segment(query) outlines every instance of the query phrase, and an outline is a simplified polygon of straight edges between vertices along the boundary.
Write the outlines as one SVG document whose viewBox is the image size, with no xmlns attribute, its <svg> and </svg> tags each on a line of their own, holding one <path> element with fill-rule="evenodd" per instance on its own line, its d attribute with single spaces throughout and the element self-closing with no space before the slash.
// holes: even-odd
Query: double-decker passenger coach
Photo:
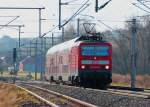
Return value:
<svg viewBox="0 0 150 107">
<path fill-rule="evenodd" d="M 56 81 L 66 83 L 70 83 L 74 85 L 78 85 L 92 87 L 98 86 L 103 88 L 110 84 L 112 80 L 112 47 L 111 43 L 102 40 L 102 38 L 98 36 L 82 36 L 78 38 L 76 38 L 71 40 L 57 45 L 49 49 L 46 56 L 46 73 L 45 75 L 47 80 Z"/>
</svg>

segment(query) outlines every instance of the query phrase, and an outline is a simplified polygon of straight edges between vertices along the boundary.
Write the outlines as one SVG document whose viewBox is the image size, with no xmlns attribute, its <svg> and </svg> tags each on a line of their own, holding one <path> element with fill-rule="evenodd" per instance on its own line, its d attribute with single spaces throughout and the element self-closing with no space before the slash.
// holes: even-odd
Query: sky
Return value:
<svg viewBox="0 0 150 107">
<path fill-rule="evenodd" d="M 146 15 L 144 14 L 147 14 L 131 4 L 136 2 L 136 0 L 112 0 L 105 8 L 101 10 L 97 13 L 95 13 L 95 0 L 89 0 L 88 4 L 90 4 L 88 8 L 87 8 L 81 13 L 79 14 L 94 16 L 95 18 L 96 19 L 92 19 L 88 16 L 82 16 L 80 15 L 72 21 L 72 23 L 76 23 L 76 19 L 78 18 L 94 20 L 101 20 L 106 24 L 113 28 L 114 29 L 119 28 L 123 28 L 125 23 L 121 21 L 123 21 L 128 20 L 134 16 Z M 42 12 L 42 19 L 48 19 L 42 21 L 42 34 L 50 30 L 57 25 L 58 25 L 58 1 L 60 0 L 0 0 L 0 7 L 45 7 L 45 8 Z M 38 10 L 0 10 L 0 25 L 4 25 L 9 22 L 15 18 L 15 16 L 19 16 L 16 20 L 9 24 L 12 25 L 22 25 L 26 26 L 21 29 L 21 37 L 38 37 Z M 80 7 L 86 0 L 62 0 L 62 3 L 73 1 L 68 5 L 63 5 L 62 8 L 62 21 L 69 19 Z M 4 35 L 8 35 L 12 37 L 18 37 L 18 30 L 17 26 L 15 29 L 9 28 L 0 28 L 0 38 Z M 98 28 L 100 31 L 108 30 L 110 29 L 101 24 L 95 21 L 98 25 L 97 24 Z M 99 0 L 99 5 L 103 4 L 105 2 L 109 0 Z M 57 28 L 52 32 L 60 32 Z M 47 35 L 47 36 L 51 36 L 51 33 Z"/>
</svg>

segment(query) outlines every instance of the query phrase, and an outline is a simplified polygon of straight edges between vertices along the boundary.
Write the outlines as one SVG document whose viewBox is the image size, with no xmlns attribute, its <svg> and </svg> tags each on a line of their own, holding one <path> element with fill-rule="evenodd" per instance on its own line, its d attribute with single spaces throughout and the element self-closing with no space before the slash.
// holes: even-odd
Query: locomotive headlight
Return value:
<svg viewBox="0 0 150 107">
<path fill-rule="evenodd" d="M 109 69 L 110 67 L 109 66 L 105 66 L 105 69 Z"/>
<path fill-rule="evenodd" d="M 80 67 L 83 69 L 85 69 L 85 66 L 83 65 Z"/>
</svg>

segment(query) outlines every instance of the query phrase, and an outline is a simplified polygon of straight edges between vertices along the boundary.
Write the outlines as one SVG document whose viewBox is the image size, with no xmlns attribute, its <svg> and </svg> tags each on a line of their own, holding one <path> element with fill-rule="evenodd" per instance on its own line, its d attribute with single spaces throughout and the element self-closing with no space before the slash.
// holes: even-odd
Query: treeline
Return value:
<svg viewBox="0 0 150 107">
<path fill-rule="evenodd" d="M 110 33 L 112 33 L 113 49 L 113 71 L 117 73 L 126 74 L 131 72 L 131 46 L 132 28 L 132 24 L 132 23 L 130 22 L 126 23 L 126 29 L 116 30 L 117 36 L 113 35 L 113 32 Z M 150 74 L 150 20 L 146 17 L 143 18 L 137 21 L 137 26 L 136 24 L 137 29 L 136 42 L 136 60 L 137 74 Z"/>
</svg>

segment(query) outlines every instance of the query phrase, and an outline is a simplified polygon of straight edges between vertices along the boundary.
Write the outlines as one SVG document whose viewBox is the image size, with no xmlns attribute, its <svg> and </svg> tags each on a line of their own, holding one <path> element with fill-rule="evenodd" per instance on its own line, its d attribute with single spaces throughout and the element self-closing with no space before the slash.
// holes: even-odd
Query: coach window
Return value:
<svg viewBox="0 0 150 107">
<path fill-rule="evenodd" d="M 54 64 L 54 60 L 52 58 L 50 61 L 50 65 L 53 65 Z"/>
<path fill-rule="evenodd" d="M 62 64 L 62 58 L 64 57 L 60 56 L 59 59 L 59 63 Z"/>
</svg>

